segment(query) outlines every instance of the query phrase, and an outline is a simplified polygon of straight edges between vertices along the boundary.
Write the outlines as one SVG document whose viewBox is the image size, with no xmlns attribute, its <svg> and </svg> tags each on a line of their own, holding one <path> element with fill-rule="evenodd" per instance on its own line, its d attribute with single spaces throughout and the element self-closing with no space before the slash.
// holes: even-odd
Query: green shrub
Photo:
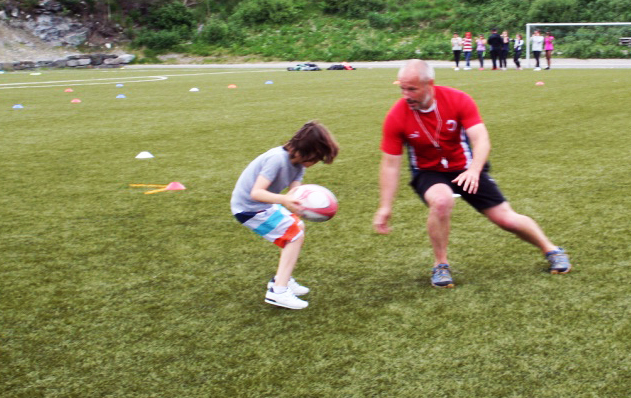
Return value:
<svg viewBox="0 0 631 398">
<path fill-rule="evenodd" d="M 163 30 L 159 31 L 141 30 L 133 42 L 134 47 L 145 47 L 151 50 L 160 51 L 167 51 L 172 49 L 180 43 L 181 38 L 177 31 L 169 31 Z"/>
<path fill-rule="evenodd" d="M 556 46 L 556 51 L 563 54 L 563 56 L 567 57 L 583 59 L 594 58 L 619 58 L 624 57 L 621 46 L 609 45 L 595 45 L 593 41 L 589 40 L 581 39 L 579 40 L 575 40 L 568 43 L 561 44 Z"/>
<path fill-rule="evenodd" d="M 386 14 L 375 12 L 370 12 L 367 16 L 368 22 L 370 26 L 376 29 L 384 29 L 393 26 L 393 19 L 391 14 Z"/>
<path fill-rule="evenodd" d="M 278 24 L 282 23 L 293 22 L 300 15 L 300 11 L 304 8 L 303 4 L 289 0 L 245 0 L 236 7 L 233 17 L 234 20 L 250 25 L 268 23 Z"/>
<path fill-rule="evenodd" d="M 577 20 L 580 8 L 577 0 L 536 0 L 531 3 L 530 9 L 527 14 L 529 20 L 540 22 L 571 22 Z"/>
<path fill-rule="evenodd" d="M 216 17 L 212 17 L 207 20 L 202 29 L 198 34 L 198 39 L 204 43 L 213 44 L 221 44 L 228 43 L 229 41 L 230 30 L 228 24 L 224 21 Z"/>
<path fill-rule="evenodd" d="M 355 18 L 362 18 L 373 12 L 378 12 L 384 10 L 386 7 L 386 2 L 383 0 L 323 0 L 324 12 L 331 14 L 337 14 L 348 17 Z"/>
<path fill-rule="evenodd" d="M 213 52 L 213 47 L 201 41 L 196 41 L 192 43 L 187 47 L 187 52 L 196 55 L 206 57 L 212 55 L 213 55 L 214 51 Z"/>
<path fill-rule="evenodd" d="M 444 39 L 440 38 L 434 38 L 432 39 L 425 39 L 420 42 L 419 47 L 419 52 L 416 57 L 424 59 L 446 59 L 451 53 L 451 48 L 449 42 Z"/>
<path fill-rule="evenodd" d="M 194 25 L 193 13 L 184 5 L 178 2 L 173 2 L 152 10 L 149 15 L 149 28 L 168 30 L 181 29 L 182 26 L 190 30 Z"/>
</svg>

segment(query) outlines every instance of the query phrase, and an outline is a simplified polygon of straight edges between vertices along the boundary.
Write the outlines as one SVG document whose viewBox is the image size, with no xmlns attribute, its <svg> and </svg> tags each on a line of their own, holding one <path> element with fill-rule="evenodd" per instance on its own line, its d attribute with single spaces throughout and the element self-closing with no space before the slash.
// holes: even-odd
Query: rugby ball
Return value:
<svg viewBox="0 0 631 398">
<path fill-rule="evenodd" d="M 331 219 L 336 213 L 338 209 L 338 202 L 334 194 L 326 188 L 322 186 L 314 184 L 305 184 L 297 187 L 292 193 L 295 198 L 301 201 L 301 203 L 304 209 L 300 215 L 303 218 L 310 221 L 321 222 Z"/>
</svg>

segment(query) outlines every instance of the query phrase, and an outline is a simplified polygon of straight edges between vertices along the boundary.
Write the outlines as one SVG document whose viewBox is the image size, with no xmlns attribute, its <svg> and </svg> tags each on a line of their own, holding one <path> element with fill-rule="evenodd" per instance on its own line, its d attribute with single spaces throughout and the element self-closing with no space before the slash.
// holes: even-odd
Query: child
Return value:
<svg viewBox="0 0 631 398">
<path fill-rule="evenodd" d="M 309 293 L 309 289 L 298 284 L 292 276 L 304 239 L 304 223 L 296 216 L 303 210 L 300 201 L 292 197 L 291 190 L 300 185 L 306 169 L 321 161 L 330 165 L 338 153 L 339 147 L 329 131 L 317 121 L 311 121 L 304 125 L 285 145 L 271 149 L 259 156 L 248 165 L 239 178 L 233 191 L 231 201 L 231 210 L 238 221 L 281 248 L 280 258 L 276 275 L 268 284 L 265 300 L 268 304 L 294 309 L 302 309 L 308 307 L 308 302 L 295 297 Z M 280 194 L 286 188 L 290 188 L 288 194 Z"/>
</svg>

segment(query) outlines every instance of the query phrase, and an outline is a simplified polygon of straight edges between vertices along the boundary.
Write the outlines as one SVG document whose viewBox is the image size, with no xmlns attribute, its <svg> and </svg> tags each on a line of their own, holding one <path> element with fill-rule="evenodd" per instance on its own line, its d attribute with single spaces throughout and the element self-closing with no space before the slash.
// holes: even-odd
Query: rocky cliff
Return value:
<svg viewBox="0 0 631 398">
<path fill-rule="evenodd" d="M 81 18 L 77 15 L 69 16 L 63 12 L 61 5 L 54 0 L 41 0 L 38 6 L 28 12 L 21 10 L 18 6 L 9 4 L 0 9 L 0 63 L 8 63 L 54 61 L 82 55 L 81 49 L 88 52 L 97 52 L 104 55 L 120 55 L 124 53 L 113 45 L 120 35 L 120 29 L 114 26 L 100 22 L 98 18 Z"/>
</svg>

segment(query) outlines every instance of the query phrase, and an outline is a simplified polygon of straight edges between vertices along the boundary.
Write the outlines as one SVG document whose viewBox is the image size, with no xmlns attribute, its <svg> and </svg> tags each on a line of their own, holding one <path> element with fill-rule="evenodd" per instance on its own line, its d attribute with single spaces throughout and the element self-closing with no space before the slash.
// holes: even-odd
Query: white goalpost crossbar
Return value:
<svg viewBox="0 0 631 398">
<path fill-rule="evenodd" d="M 544 27 L 553 26 L 631 26 L 631 22 L 607 22 L 603 23 L 527 23 L 526 26 L 526 66 L 530 67 L 530 27 L 540 26 Z"/>
</svg>

